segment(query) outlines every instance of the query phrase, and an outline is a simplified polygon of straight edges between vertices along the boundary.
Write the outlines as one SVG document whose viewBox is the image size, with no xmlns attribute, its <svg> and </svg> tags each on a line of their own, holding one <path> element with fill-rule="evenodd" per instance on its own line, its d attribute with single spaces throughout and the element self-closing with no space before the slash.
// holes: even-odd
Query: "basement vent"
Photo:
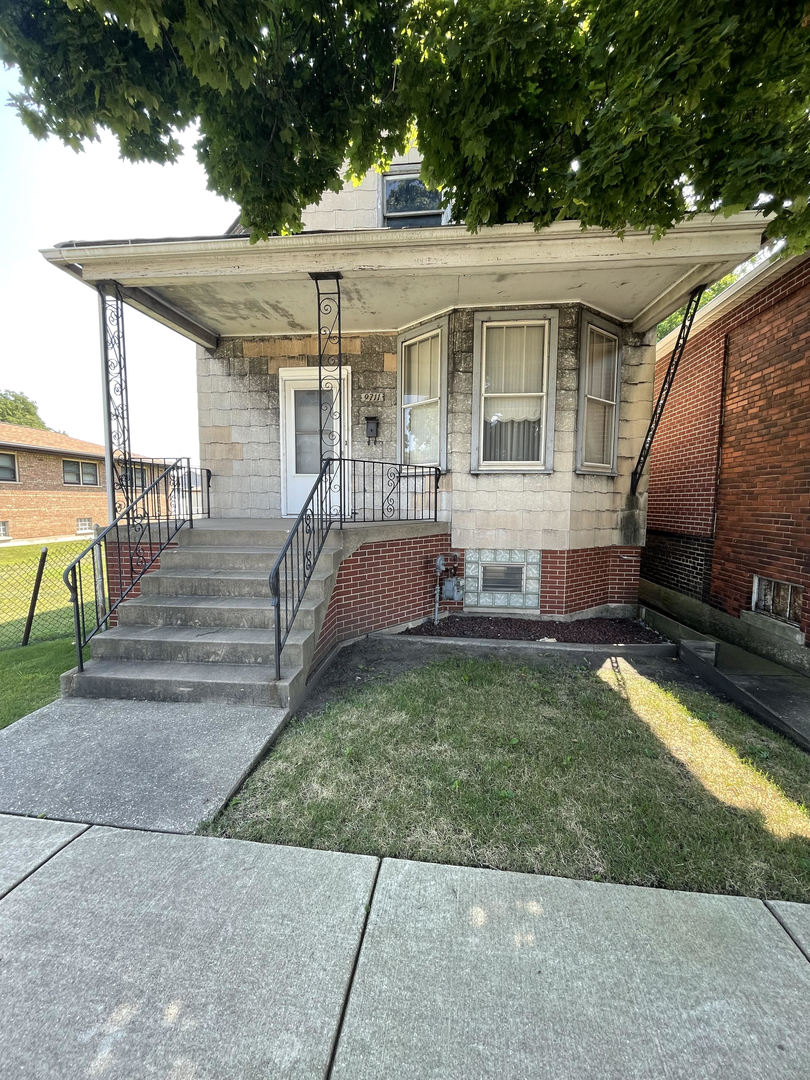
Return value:
<svg viewBox="0 0 810 1080">
<path fill-rule="evenodd" d="M 525 564 L 516 564 L 491 563 L 481 565 L 481 591 L 516 592 L 523 592 Z"/>
</svg>

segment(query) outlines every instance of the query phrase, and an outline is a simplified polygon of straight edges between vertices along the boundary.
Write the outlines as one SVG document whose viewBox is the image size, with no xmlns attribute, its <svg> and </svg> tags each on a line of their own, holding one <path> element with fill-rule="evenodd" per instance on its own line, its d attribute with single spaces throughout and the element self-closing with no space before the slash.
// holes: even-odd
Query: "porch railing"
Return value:
<svg viewBox="0 0 810 1080">
<path fill-rule="evenodd" d="M 351 459 L 327 459 L 295 522 L 270 572 L 269 584 L 274 617 L 275 651 L 275 679 L 281 678 L 281 655 L 331 527 L 335 524 L 342 528 L 345 523 L 361 523 L 407 521 L 436 521 L 438 516 L 438 489 L 441 472 L 437 467 Z"/>
<path fill-rule="evenodd" d="M 83 670 L 83 649 L 97 633 L 109 625 L 110 617 L 130 594 L 180 529 L 186 525 L 193 528 L 194 518 L 210 517 L 209 494 L 211 470 L 192 467 L 188 458 L 179 458 L 170 462 L 132 461 L 135 477 L 132 487 L 138 492 L 129 504 L 66 568 L 63 575 L 73 608 L 78 670 Z"/>
</svg>

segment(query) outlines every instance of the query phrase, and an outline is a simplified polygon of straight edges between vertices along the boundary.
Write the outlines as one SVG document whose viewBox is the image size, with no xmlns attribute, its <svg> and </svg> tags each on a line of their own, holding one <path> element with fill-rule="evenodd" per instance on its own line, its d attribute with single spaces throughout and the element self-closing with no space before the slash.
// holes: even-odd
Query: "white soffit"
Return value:
<svg viewBox="0 0 810 1080">
<path fill-rule="evenodd" d="M 278 335 L 313 331 L 316 318 L 315 290 L 309 272 L 341 271 L 343 333 L 395 331 L 450 308 L 526 304 L 553 304 L 580 301 L 644 332 L 681 305 L 696 284 L 713 282 L 759 249 L 766 221 L 759 213 L 747 212 L 729 218 L 700 216 L 655 240 L 647 233 L 630 232 L 622 239 L 602 229 L 581 230 L 576 222 L 563 222 L 537 232 L 529 225 L 497 226 L 472 235 L 459 226 L 414 230 L 376 230 L 277 237 L 253 245 L 243 237 L 63 245 L 42 251 L 45 258 L 91 285 L 112 280 L 134 292 L 136 306 L 197 341 L 193 323 L 219 337 Z"/>
</svg>

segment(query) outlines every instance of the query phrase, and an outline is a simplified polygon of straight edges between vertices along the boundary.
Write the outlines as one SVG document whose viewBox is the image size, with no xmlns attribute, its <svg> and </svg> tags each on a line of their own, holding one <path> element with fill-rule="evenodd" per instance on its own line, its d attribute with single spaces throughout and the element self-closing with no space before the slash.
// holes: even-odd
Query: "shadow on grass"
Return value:
<svg viewBox="0 0 810 1080">
<path fill-rule="evenodd" d="M 208 831 L 254 840 L 679 889 L 810 901 L 810 814 L 798 794 L 810 785 L 810 757 L 781 746 L 784 740 L 707 694 L 687 702 L 623 662 L 599 671 L 563 664 L 516 665 L 496 660 L 447 659 L 386 679 L 382 665 L 380 681 L 339 697 L 319 711 L 299 717 Z M 753 745 L 780 765 L 778 779 L 740 750 Z M 713 710 L 739 741 L 737 745 L 697 714 Z M 347 684 L 358 677 L 349 664 L 343 674 Z"/>
</svg>

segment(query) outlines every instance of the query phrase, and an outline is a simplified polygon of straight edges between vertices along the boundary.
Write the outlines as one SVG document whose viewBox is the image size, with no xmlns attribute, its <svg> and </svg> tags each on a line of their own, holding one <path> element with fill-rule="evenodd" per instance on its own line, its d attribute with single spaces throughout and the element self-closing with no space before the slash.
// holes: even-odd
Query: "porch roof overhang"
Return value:
<svg viewBox="0 0 810 1080">
<path fill-rule="evenodd" d="M 197 238 L 66 243 L 41 251 L 47 260 L 91 286 L 116 281 L 126 302 L 210 349 L 222 338 L 312 333 L 316 314 L 310 273 L 341 271 L 343 333 L 397 331 L 455 307 L 490 307 L 502 305 L 584 303 L 643 333 L 683 304 L 695 286 L 716 280 L 760 249 L 766 218 L 749 210 L 729 217 L 699 215 L 656 240 L 649 232 L 628 231 L 622 239 L 603 229 L 581 229 L 577 222 L 560 222 L 536 232 L 531 225 L 498 225 L 472 235 L 462 226 L 406 230 L 377 229 L 275 237 L 252 245 L 248 237 L 222 236 Z"/>
</svg>

